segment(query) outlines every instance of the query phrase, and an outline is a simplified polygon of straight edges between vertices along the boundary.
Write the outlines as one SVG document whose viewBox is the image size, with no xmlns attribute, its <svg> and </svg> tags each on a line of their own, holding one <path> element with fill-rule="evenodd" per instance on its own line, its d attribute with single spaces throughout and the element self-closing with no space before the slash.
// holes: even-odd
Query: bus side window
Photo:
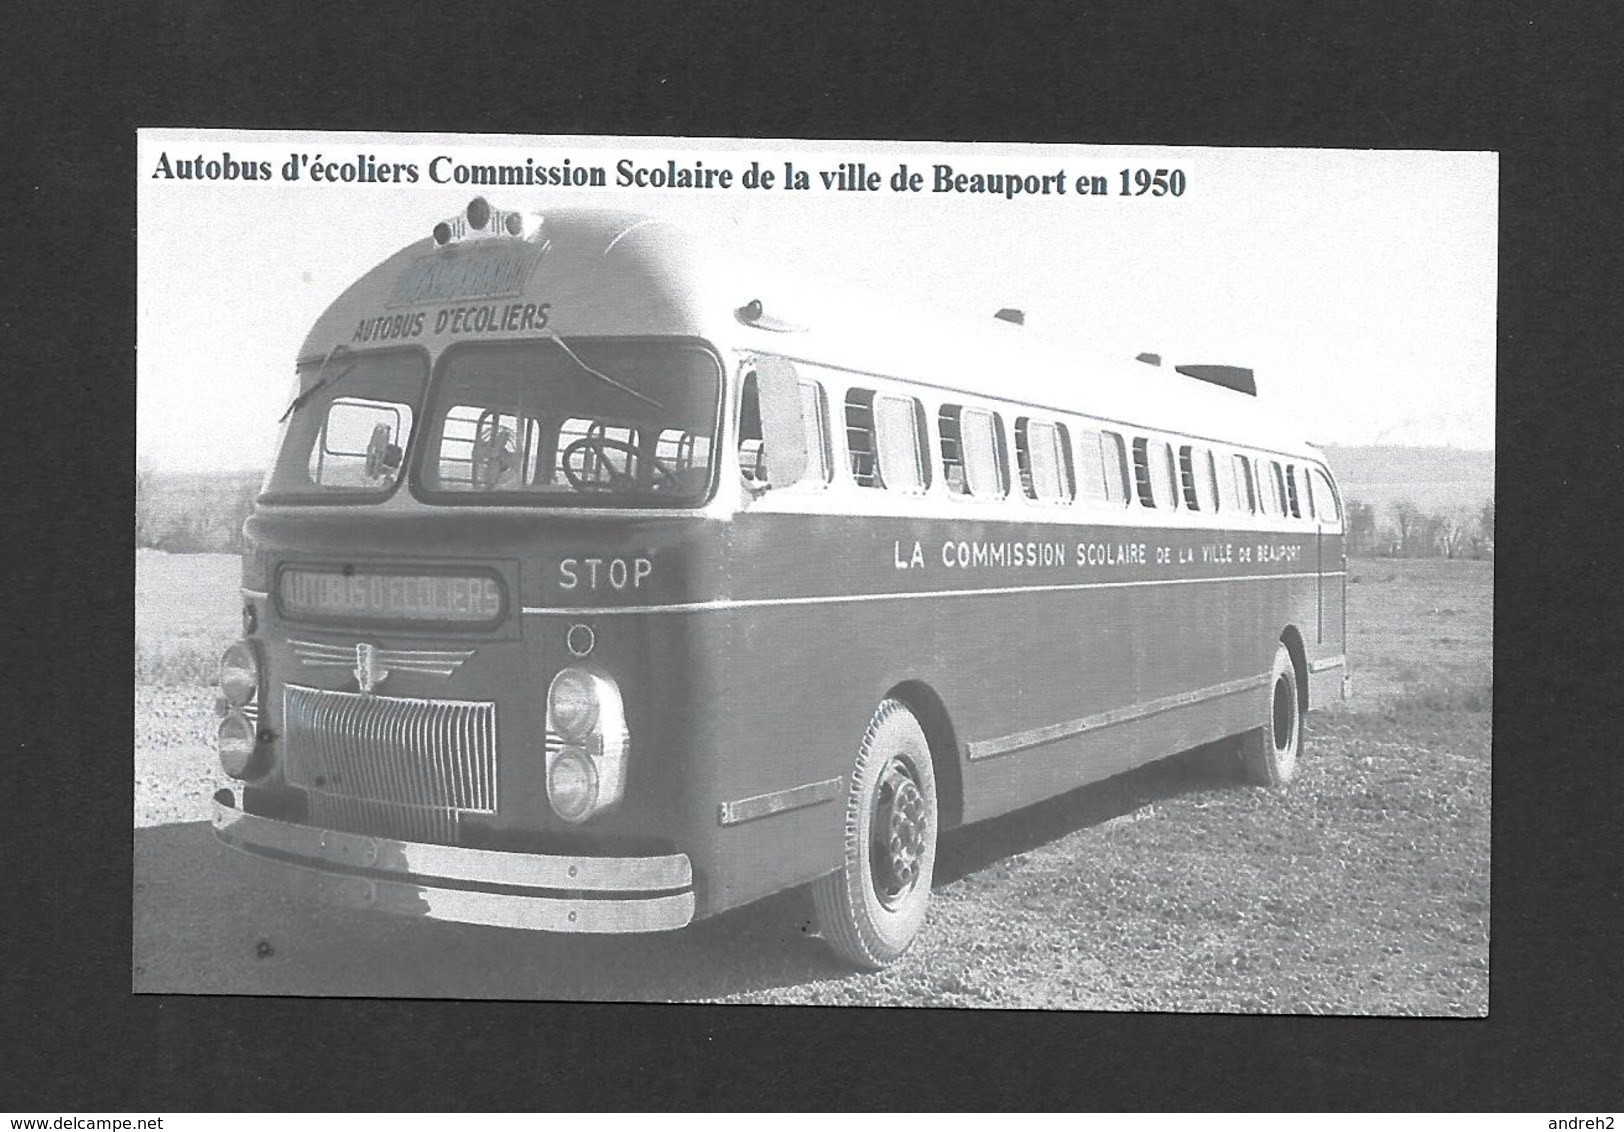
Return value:
<svg viewBox="0 0 1624 1132">
<path fill-rule="evenodd" d="M 1296 470 L 1299 487 L 1299 497 L 1303 518 L 1311 520 L 1315 518 L 1315 506 L 1310 484 L 1309 471 L 1306 466 L 1298 466 Z"/>
<path fill-rule="evenodd" d="M 859 487 L 884 488 L 876 457 L 875 434 L 874 391 L 855 387 L 848 389 L 844 403 L 847 446 L 851 475 Z"/>
<path fill-rule="evenodd" d="M 1002 498 L 1007 492 L 1008 485 L 1002 425 L 1000 415 L 985 410 L 944 404 L 938 415 L 938 433 L 941 442 L 944 479 L 950 494 L 980 498 Z"/>
<path fill-rule="evenodd" d="M 960 421 L 961 405 L 943 405 L 938 414 L 938 432 L 945 485 L 951 495 L 967 495 L 971 492 L 965 475 Z"/>
<path fill-rule="evenodd" d="M 1268 472 L 1265 478 L 1266 485 L 1267 513 L 1277 518 L 1286 516 L 1284 477 L 1280 462 L 1271 460 L 1267 464 Z"/>
<path fill-rule="evenodd" d="M 1105 430 L 1099 434 L 1102 465 L 1105 482 L 1105 502 L 1123 507 L 1130 503 L 1129 477 L 1126 448 L 1123 438 L 1115 432 Z"/>
<path fill-rule="evenodd" d="M 1037 499 L 1034 489 L 1030 447 L 1028 433 L 1030 418 L 1022 416 L 1016 419 L 1014 429 L 1016 460 L 1016 474 L 1021 486 L 1022 494 L 1029 499 Z"/>
<path fill-rule="evenodd" d="M 1209 448 L 1196 448 L 1192 457 L 1192 475 L 1200 508 L 1204 510 L 1215 512 L 1219 510 L 1220 504 L 1218 492 L 1216 467 L 1213 455 Z"/>
<path fill-rule="evenodd" d="M 1127 479 L 1122 438 L 1117 433 L 1081 430 L 1078 437 L 1079 464 L 1077 470 L 1080 498 L 1090 506 L 1125 506 L 1128 501 Z"/>
<path fill-rule="evenodd" d="M 1199 510 L 1193 472 L 1194 448 L 1190 445 L 1183 445 L 1178 448 L 1177 460 L 1184 505 L 1190 510 Z"/>
<path fill-rule="evenodd" d="M 1234 454 L 1232 464 L 1233 476 L 1237 498 L 1238 509 L 1250 513 L 1256 513 L 1258 509 L 1258 502 L 1251 461 L 1244 454 Z"/>
<path fill-rule="evenodd" d="M 1219 457 L 1215 452 L 1213 456 L 1215 462 L 1214 467 L 1217 486 L 1217 498 L 1219 510 L 1228 512 L 1240 510 L 1233 459 L 1225 465 L 1225 469 L 1221 474 L 1216 470 Z"/>
<path fill-rule="evenodd" d="M 1077 471 L 1079 496 L 1085 504 L 1098 506 L 1110 502 L 1108 480 L 1106 470 L 1107 459 L 1102 434 L 1093 430 L 1080 430 L 1077 439 Z"/>
<path fill-rule="evenodd" d="M 751 486 L 764 485 L 767 481 L 767 476 L 760 418 L 758 381 L 754 372 L 746 375 L 741 392 L 739 427 L 739 447 L 738 452 L 741 476 Z"/>
<path fill-rule="evenodd" d="M 1176 509 L 1178 505 L 1172 450 L 1167 443 L 1138 436 L 1134 441 L 1134 456 L 1136 480 L 1141 505 L 1150 508 Z"/>
<path fill-rule="evenodd" d="M 966 482 L 971 495 L 980 498 L 1003 498 L 1008 492 L 1007 462 L 1004 451 L 1002 420 L 997 413 L 973 408 L 961 409 L 959 418 L 961 445 Z"/>
<path fill-rule="evenodd" d="M 1210 450 L 1202 446 L 1185 445 L 1180 447 L 1178 461 L 1185 506 L 1192 510 L 1216 511 L 1218 504 L 1216 478 Z"/>
<path fill-rule="evenodd" d="M 819 483 L 828 483 L 832 476 L 832 465 L 826 400 L 821 384 L 813 380 L 801 380 L 799 385 L 802 402 L 803 418 L 808 431 L 808 477 Z"/>
<path fill-rule="evenodd" d="M 814 380 L 802 379 L 798 384 L 801 401 L 802 418 L 806 431 L 808 462 L 803 482 L 828 483 L 833 475 L 827 411 L 821 384 Z M 752 486 L 765 485 L 767 481 L 766 455 L 760 416 L 759 389 L 756 375 L 752 373 L 746 376 L 741 395 L 739 431 L 739 455 L 741 475 Z"/>
<path fill-rule="evenodd" d="M 1340 529 L 1341 517 L 1334 491 L 1325 473 L 1316 468 L 1310 472 L 1311 492 L 1314 498 L 1315 507 L 1320 521 L 1329 528 Z"/>
<path fill-rule="evenodd" d="M 1070 445 L 1066 425 L 1023 417 L 1016 421 L 1016 443 L 1022 469 L 1023 488 L 1028 498 L 1041 501 L 1069 503 L 1075 495 L 1075 479 L 1070 457 Z"/>
<path fill-rule="evenodd" d="M 1293 465 L 1287 464 L 1284 469 L 1286 490 L 1285 495 L 1289 517 L 1296 518 L 1304 518 L 1299 502 L 1295 469 Z"/>
<path fill-rule="evenodd" d="M 872 404 L 872 428 L 878 464 L 877 477 L 882 486 L 903 492 L 920 493 L 928 487 L 929 479 L 922 424 L 923 410 L 917 398 L 883 395 L 875 398 Z"/>
</svg>

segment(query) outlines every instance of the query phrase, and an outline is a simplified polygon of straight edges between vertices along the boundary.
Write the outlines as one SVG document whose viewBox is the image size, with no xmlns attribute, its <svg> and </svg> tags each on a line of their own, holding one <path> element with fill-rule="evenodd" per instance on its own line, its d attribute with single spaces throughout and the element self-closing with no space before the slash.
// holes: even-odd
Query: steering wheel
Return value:
<svg viewBox="0 0 1624 1132">
<path fill-rule="evenodd" d="M 656 472 L 653 488 L 669 490 L 677 485 L 677 470 L 655 456 L 646 456 L 643 451 L 625 441 L 601 436 L 587 436 L 572 442 L 560 453 L 560 465 L 571 486 L 578 491 L 616 491 L 638 486 L 638 479 L 629 472 L 618 470 L 607 457 L 608 451 L 620 452 L 626 456 L 626 465 L 629 470 L 634 462 L 646 460 Z M 583 467 L 579 473 L 571 463 L 577 454 L 589 451 L 596 455 L 607 469 L 610 477 L 608 482 L 586 478 Z"/>
</svg>

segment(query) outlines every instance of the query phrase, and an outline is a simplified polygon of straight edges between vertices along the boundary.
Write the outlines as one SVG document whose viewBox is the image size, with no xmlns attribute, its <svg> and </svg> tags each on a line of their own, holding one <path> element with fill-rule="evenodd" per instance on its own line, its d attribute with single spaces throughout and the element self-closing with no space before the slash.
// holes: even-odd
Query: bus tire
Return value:
<svg viewBox="0 0 1624 1132">
<path fill-rule="evenodd" d="M 924 923 L 930 898 L 938 829 L 938 808 L 930 750 L 924 731 L 910 709 L 899 700 L 887 699 L 877 707 L 856 757 L 846 797 L 842 867 L 812 884 L 813 898 L 821 936 L 838 956 L 859 967 L 877 970 L 899 958 L 912 943 Z"/>
<path fill-rule="evenodd" d="M 1242 735 L 1240 746 L 1241 769 L 1246 780 L 1253 785 L 1274 788 L 1284 787 L 1294 777 L 1303 744 L 1302 692 L 1289 650 L 1283 642 L 1277 645 L 1269 683 L 1270 693 L 1264 726 Z"/>
</svg>

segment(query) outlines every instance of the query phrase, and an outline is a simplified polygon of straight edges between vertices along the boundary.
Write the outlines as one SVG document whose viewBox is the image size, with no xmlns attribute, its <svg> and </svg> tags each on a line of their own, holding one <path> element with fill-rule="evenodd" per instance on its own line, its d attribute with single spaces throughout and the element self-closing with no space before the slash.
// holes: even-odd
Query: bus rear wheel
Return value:
<svg viewBox="0 0 1624 1132">
<path fill-rule="evenodd" d="M 820 934 L 837 955 L 856 966 L 878 970 L 904 954 L 922 927 L 930 899 L 938 827 L 937 797 L 928 741 L 916 717 L 901 700 L 887 699 L 877 707 L 856 757 L 846 798 L 842 868 L 814 883 L 812 890 Z"/>
<path fill-rule="evenodd" d="M 1270 693 L 1264 725 L 1241 736 L 1240 751 L 1242 771 L 1247 781 L 1254 785 L 1276 788 L 1286 785 L 1295 775 L 1303 743 L 1303 724 L 1302 697 L 1290 651 L 1283 642 L 1277 645 L 1269 681 Z"/>
</svg>

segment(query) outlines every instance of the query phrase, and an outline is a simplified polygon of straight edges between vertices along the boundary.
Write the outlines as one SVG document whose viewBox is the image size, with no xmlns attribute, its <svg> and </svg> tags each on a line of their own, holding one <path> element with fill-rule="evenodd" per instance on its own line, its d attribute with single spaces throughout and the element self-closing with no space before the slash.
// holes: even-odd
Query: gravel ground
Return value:
<svg viewBox="0 0 1624 1132">
<path fill-rule="evenodd" d="M 216 846 L 206 824 L 208 797 L 225 782 L 211 751 L 213 693 L 191 674 L 190 653 L 206 657 L 230 640 L 235 622 L 234 559 L 156 556 L 138 558 L 137 681 L 133 986 L 137 991 L 1197 1011 L 1485 1015 L 1488 1005 L 1490 567 L 1480 563 L 1358 562 L 1351 594 L 1359 699 L 1310 716 L 1309 753 L 1291 790 L 1278 793 L 1235 786 L 1220 748 L 1201 749 L 950 836 L 941 848 L 932 916 L 914 950 L 887 971 L 862 975 L 841 968 L 810 933 L 808 900 L 792 892 L 664 936 L 576 938 L 328 913 L 296 903 L 261 865 Z"/>
</svg>

